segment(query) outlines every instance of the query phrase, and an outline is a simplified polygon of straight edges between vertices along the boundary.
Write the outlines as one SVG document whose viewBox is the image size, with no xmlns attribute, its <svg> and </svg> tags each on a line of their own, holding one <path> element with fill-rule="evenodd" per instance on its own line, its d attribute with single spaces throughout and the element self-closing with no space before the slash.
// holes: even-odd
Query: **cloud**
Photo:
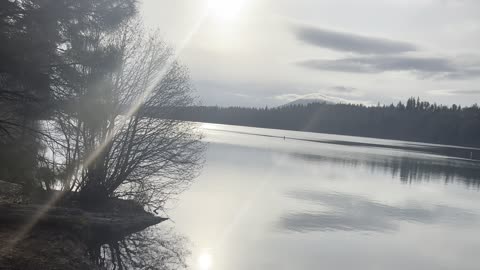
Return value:
<svg viewBox="0 0 480 270">
<path fill-rule="evenodd" d="M 336 91 L 340 93 L 352 93 L 356 91 L 357 89 L 353 87 L 337 86 L 335 86 L 330 88 L 331 90 Z"/>
<path fill-rule="evenodd" d="M 248 95 L 240 93 L 230 93 L 233 95 L 237 97 L 244 98 L 252 98 L 252 96 L 250 95 Z"/>
<path fill-rule="evenodd" d="M 311 69 L 333 71 L 356 73 L 379 73 L 391 71 L 407 71 L 416 73 L 422 76 L 436 76 L 445 79 L 462 79 L 480 76 L 480 69 L 475 66 L 458 64 L 446 58 L 434 57 L 398 56 L 380 56 L 351 57 L 331 60 L 319 59 L 310 59 L 297 62 L 296 64 L 303 67 Z"/>
<path fill-rule="evenodd" d="M 460 69 L 459 69 L 454 72 L 447 73 L 444 78 L 449 79 L 456 80 L 467 79 L 476 77 L 480 77 L 480 68 L 476 67 L 466 67 L 468 68 Z"/>
<path fill-rule="evenodd" d="M 428 224 L 450 224 L 454 226 L 464 225 L 467 226 L 479 219 L 477 215 L 464 209 L 441 205 L 426 206 L 411 202 L 401 206 L 394 206 L 372 201 L 365 197 L 346 194 L 334 193 L 333 194 L 310 191 L 294 191 L 287 194 L 288 197 L 307 202 L 328 210 L 309 212 L 301 212 L 289 213 L 281 217 L 278 225 L 282 229 L 299 232 L 324 231 L 332 230 L 345 231 L 373 231 L 377 232 L 392 231 L 397 229 L 400 222 L 410 222 Z"/>
<path fill-rule="evenodd" d="M 438 79 L 442 79 L 459 80 L 480 77 L 480 60 L 476 57 L 462 60 L 454 58 L 444 57 L 418 56 L 420 49 L 414 44 L 408 42 L 398 41 L 343 32 L 339 32 L 307 25 L 295 24 L 292 28 L 294 33 L 299 40 L 309 44 L 338 51 L 354 53 L 362 56 L 354 56 L 335 59 L 309 59 L 297 62 L 296 64 L 303 67 L 311 69 L 332 71 L 354 73 L 362 73 L 369 74 L 393 71 L 405 71 L 414 73 L 421 77 L 434 77 Z"/>
<path fill-rule="evenodd" d="M 407 42 L 397 41 L 381 38 L 364 36 L 345 32 L 340 32 L 304 25 L 295 25 L 291 28 L 298 40 L 299 40 L 308 44 L 338 51 L 352 52 L 362 54 L 387 54 L 408 52 L 417 50 L 417 47 L 413 44 Z"/>
<path fill-rule="evenodd" d="M 429 94 L 434 95 L 452 96 L 453 95 L 480 95 L 480 89 L 478 90 L 450 90 L 446 89 L 444 90 L 432 90 L 428 91 Z"/>
<path fill-rule="evenodd" d="M 354 57 L 330 60 L 322 60 L 314 59 L 298 62 L 298 65 L 313 69 L 315 69 L 350 72 L 363 73 L 375 73 L 387 71 L 413 71 L 436 72 L 454 72 L 455 70 L 451 63 L 448 60 L 440 58 L 422 58 L 406 56 L 373 56 L 369 57 Z"/>
</svg>

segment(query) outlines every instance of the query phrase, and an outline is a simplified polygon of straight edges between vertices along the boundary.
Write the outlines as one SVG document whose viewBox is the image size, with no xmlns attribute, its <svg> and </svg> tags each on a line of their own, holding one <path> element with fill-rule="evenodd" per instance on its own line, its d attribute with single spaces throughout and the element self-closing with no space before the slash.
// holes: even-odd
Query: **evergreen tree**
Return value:
<svg viewBox="0 0 480 270">
<path fill-rule="evenodd" d="M 100 66 L 105 67 L 105 62 L 113 56 L 110 49 L 98 50 L 95 45 L 101 35 L 113 30 L 122 22 L 136 12 L 135 0 L 14 0 L 0 2 L 0 72 L 0 149 L 0 178 L 33 184 L 35 176 L 35 169 L 39 164 L 38 154 L 41 148 L 42 132 L 37 120 L 49 118 L 55 108 L 59 109 L 67 94 L 86 81 L 82 75 L 87 67 Z"/>
</svg>

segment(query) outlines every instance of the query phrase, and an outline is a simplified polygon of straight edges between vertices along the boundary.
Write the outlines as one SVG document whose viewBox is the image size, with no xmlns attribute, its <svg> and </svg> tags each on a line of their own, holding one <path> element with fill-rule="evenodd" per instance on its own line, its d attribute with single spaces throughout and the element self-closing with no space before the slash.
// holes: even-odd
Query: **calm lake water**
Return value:
<svg viewBox="0 0 480 270">
<path fill-rule="evenodd" d="M 480 192 L 480 162 L 469 159 L 477 157 L 478 149 L 470 149 L 353 137 L 208 124 L 202 125 L 208 146 L 205 168 L 187 192 L 183 193 L 169 213 L 174 222 L 175 230 L 189 239 L 192 255 L 190 261 L 190 269 L 211 269 L 234 270 L 257 269 L 271 270 L 290 269 L 402 269 L 480 269 Z"/>
</svg>

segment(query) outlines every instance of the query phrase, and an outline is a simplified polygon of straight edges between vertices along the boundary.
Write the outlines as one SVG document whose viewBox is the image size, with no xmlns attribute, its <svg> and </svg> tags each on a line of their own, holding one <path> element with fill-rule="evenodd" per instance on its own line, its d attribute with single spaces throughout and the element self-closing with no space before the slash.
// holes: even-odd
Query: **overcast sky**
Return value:
<svg viewBox="0 0 480 270">
<path fill-rule="evenodd" d="M 208 0 L 143 0 L 142 12 L 148 26 L 159 27 L 168 42 L 181 50 L 180 61 L 188 66 L 199 97 L 204 105 L 237 106 L 275 106 L 303 97 L 327 97 L 335 100 L 371 104 L 403 101 L 412 96 L 440 103 L 470 105 L 480 101 L 480 1 L 473 0 L 244 0 Z"/>
</svg>

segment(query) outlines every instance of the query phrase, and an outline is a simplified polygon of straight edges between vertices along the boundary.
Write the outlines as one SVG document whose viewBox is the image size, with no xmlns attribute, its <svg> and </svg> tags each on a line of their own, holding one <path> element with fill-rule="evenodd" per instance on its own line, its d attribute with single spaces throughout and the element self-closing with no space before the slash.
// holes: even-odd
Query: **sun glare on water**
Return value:
<svg viewBox="0 0 480 270">
<path fill-rule="evenodd" d="M 207 270 L 211 269 L 212 263 L 212 257 L 209 253 L 205 252 L 198 257 L 198 265 L 199 269 L 203 270 Z"/>
<path fill-rule="evenodd" d="M 232 21 L 237 19 L 241 16 L 242 11 L 245 7 L 247 0 L 208 0 L 208 6 L 209 14 L 213 19 L 224 22 L 228 21 Z"/>
</svg>

